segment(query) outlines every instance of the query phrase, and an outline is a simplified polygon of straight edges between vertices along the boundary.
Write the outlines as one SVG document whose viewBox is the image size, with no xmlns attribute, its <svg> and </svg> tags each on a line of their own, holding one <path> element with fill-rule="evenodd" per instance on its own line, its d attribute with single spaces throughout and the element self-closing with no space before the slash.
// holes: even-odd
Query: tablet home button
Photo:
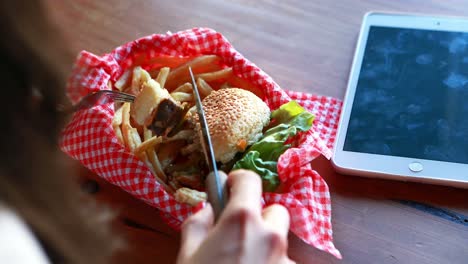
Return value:
<svg viewBox="0 0 468 264">
<path fill-rule="evenodd" d="M 414 172 L 419 172 L 423 170 L 423 165 L 421 163 L 417 162 L 413 162 L 409 164 L 409 169 Z"/>
</svg>

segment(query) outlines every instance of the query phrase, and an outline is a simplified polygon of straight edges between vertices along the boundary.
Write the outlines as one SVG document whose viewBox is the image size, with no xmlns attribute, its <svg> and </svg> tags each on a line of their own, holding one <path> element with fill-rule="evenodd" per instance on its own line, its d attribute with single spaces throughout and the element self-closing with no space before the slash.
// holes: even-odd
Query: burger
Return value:
<svg viewBox="0 0 468 264">
<path fill-rule="evenodd" d="M 269 124 L 270 118 L 270 109 L 261 99 L 251 92 L 238 88 L 226 88 L 211 92 L 202 102 L 203 107 L 206 117 L 207 125 L 209 129 L 216 161 L 225 164 L 232 162 L 236 154 L 244 152 L 246 148 L 259 140 L 263 133 L 263 128 Z M 197 133 L 200 133 L 200 126 L 198 120 L 198 115 L 193 115 L 196 126 Z"/>
</svg>

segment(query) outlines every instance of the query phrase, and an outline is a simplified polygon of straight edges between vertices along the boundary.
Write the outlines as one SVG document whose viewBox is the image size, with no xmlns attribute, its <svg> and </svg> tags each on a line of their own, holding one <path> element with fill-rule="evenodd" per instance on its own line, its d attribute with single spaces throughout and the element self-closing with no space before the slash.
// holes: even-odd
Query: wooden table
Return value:
<svg viewBox="0 0 468 264">
<path fill-rule="evenodd" d="M 348 0 L 336 1 L 272 0 L 250 1 L 245 0 L 229 1 L 208 0 L 198 1 L 147 1 L 139 0 L 93 1 L 89 0 L 69 1 L 47 0 L 51 18 L 58 23 L 70 45 L 72 51 L 76 53 L 84 49 L 99 54 L 108 52 L 118 45 L 149 34 L 180 30 L 196 27 L 210 27 L 224 34 L 238 50 L 272 76 L 283 88 L 343 98 L 349 69 L 360 24 L 364 13 L 371 10 L 419 12 L 448 15 L 468 15 L 468 1 L 419 1 L 415 0 L 397 1 L 354 1 Z M 291 234 L 289 255 L 299 263 L 468 263 L 468 190 L 422 184 L 370 179 L 339 175 L 333 171 L 329 161 L 319 157 L 313 164 L 326 180 L 331 189 L 334 242 L 345 258 L 341 261 L 307 245 Z M 120 212 L 115 222 L 116 230 L 128 239 L 129 250 L 116 256 L 114 263 L 173 263 L 179 246 L 179 235 L 160 220 L 157 210 L 133 198 L 119 189 L 106 183 L 84 169 L 81 180 L 94 179 L 99 183 L 99 191 L 94 194 L 97 199 L 109 203 Z"/>
</svg>

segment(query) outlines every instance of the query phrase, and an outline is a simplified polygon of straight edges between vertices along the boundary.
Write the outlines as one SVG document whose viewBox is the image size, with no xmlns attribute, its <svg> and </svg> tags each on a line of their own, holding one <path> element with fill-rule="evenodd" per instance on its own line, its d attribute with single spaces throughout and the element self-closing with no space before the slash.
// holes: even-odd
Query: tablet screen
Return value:
<svg viewBox="0 0 468 264">
<path fill-rule="evenodd" d="M 347 151 L 463 163 L 468 163 L 468 33 L 371 26 L 369 33 L 358 81 L 343 149 Z"/>
</svg>

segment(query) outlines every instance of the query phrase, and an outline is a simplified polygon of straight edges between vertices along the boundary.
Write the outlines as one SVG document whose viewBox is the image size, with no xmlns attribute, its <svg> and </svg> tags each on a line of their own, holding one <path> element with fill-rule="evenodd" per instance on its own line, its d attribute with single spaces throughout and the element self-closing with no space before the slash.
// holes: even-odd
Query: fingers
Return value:
<svg viewBox="0 0 468 264">
<path fill-rule="evenodd" d="M 226 208 L 227 209 L 231 208 L 235 209 L 240 208 L 245 208 L 252 211 L 254 213 L 258 213 L 259 216 L 261 212 L 261 201 L 262 189 L 261 180 L 259 176 L 255 173 L 251 171 L 245 170 L 235 170 L 229 174 L 227 183 L 230 191 L 229 202 Z"/>
<path fill-rule="evenodd" d="M 290 219 L 289 213 L 285 207 L 276 203 L 265 208 L 262 213 L 262 217 L 266 226 L 272 230 L 279 233 L 283 237 L 287 239 L 288 231 L 289 231 Z"/>
<path fill-rule="evenodd" d="M 206 237 L 209 231 L 213 227 L 214 217 L 212 208 L 208 203 L 203 209 L 189 217 L 184 223 L 182 227 L 181 247 L 179 253 L 179 258 L 184 259 L 188 258 L 195 252 Z"/>
<path fill-rule="evenodd" d="M 268 238 L 270 251 L 269 255 L 272 260 L 277 259 L 284 259 L 279 263 L 291 263 L 287 257 L 288 239 L 287 241 L 289 227 L 290 223 L 290 217 L 288 212 L 286 208 L 278 204 L 274 204 L 267 207 L 263 210 L 262 215 L 264 225 L 268 231 Z"/>
</svg>

